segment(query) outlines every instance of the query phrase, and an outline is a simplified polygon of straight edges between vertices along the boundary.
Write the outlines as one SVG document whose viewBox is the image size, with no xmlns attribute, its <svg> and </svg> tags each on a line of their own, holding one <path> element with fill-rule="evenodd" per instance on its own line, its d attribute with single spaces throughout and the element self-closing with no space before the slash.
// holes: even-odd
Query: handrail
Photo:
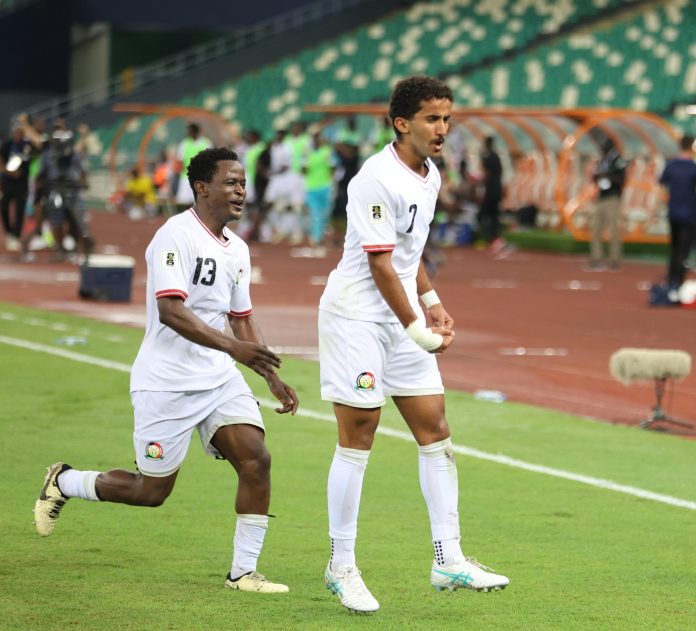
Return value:
<svg viewBox="0 0 696 631">
<path fill-rule="evenodd" d="M 232 54 L 240 50 L 275 36 L 323 19 L 340 11 L 366 3 L 366 0 L 319 0 L 311 4 L 300 7 L 260 22 L 251 27 L 236 30 L 232 35 L 202 44 L 139 67 L 130 73 L 122 73 L 97 86 L 81 89 L 65 95 L 47 100 L 24 110 L 29 116 L 49 119 L 59 117 L 72 118 L 91 108 L 104 105 L 116 99 L 127 97 L 139 89 L 149 87 L 167 79 L 179 76 L 205 64 Z"/>
</svg>

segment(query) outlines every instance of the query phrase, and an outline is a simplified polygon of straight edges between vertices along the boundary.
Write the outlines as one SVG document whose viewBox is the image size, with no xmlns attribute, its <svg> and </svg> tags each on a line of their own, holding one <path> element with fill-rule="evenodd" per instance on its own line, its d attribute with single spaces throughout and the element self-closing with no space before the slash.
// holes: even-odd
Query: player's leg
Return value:
<svg viewBox="0 0 696 631">
<path fill-rule="evenodd" d="M 119 469 L 104 472 L 77 470 L 62 462 L 58 462 L 49 467 L 41 491 L 34 508 L 34 522 L 38 533 L 43 537 L 51 534 L 62 509 L 68 499 L 75 497 L 92 501 L 105 501 L 138 506 L 156 507 L 161 505 L 169 495 L 175 484 L 177 472 L 165 477 L 152 477 Z"/>
<path fill-rule="evenodd" d="M 460 545 L 460 532 L 458 508 L 458 475 L 448 426 L 445 415 L 444 390 L 435 357 L 419 348 L 400 331 L 402 337 L 389 359 L 389 370 L 385 378 L 385 392 L 392 395 L 396 405 L 415 438 L 418 445 L 419 478 L 423 495 L 427 505 L 434 548 L 434 557 L 431 573 L 431 583 L 438 589 L 463 587 L 478 590 L 500 589 L 508 584 L 508 578 L 487 571 L 474 560 L 463 555 Z"/>
<path fill-rule="evenodd" d="M 243 591 L 267 593 L 281 593 L 289 591 L 286 585 L 271 582 L 256 570 L 268 526 L 268 513 L 270 498 L 270 475 L 271 457 L 264 440 L 265 430 L 257 402 L 242 376 L 238 372 L 222 389 L 220 400 L 214 411 L 199 425 L 199 433 L 207 454 L 225 458 L 237 472 L 238 482 L 235 508 L 237 515 L 231 568 L 225 582 L 225 587 Z"/>
<path fill-rule="evenodd" d="M 164 502 L 173 489 L 179 469 L 186 455 L 193 430 L 202 414 L 209 413 L 206 409 L 208 395 L 144 391 L 130 393 L 134 411 L 134 423 L 133 442 L 136 456 L 137 472 L 116 469 L 105 472 L 78 470 L 62 463 L 56 463 L 50 467 L 34 509 L 37 532 L 44 537 L 50 535 L 65 503 L 71 497 L 94 501 L 106 501 L 137 506 L 156 507 Z"/>
<path fill-rule="evenodd" d="M 390 338 L 379 324 L 354 321 L 321 311 L 319 319 L 320 358 L 322 398 L 332 401 L 337 420 L 338 440 L 329 473 L 327 491 L 331 555 L 325 574 L 325 584 L 351 610 L 366 612 L 377 611 L 379 605 L 364 584 L 356 564 L 355 549 L 359 509 L 364 475 L 384 399 L 381 378 L 386 352 L 384 348 Z"/>
</svg>

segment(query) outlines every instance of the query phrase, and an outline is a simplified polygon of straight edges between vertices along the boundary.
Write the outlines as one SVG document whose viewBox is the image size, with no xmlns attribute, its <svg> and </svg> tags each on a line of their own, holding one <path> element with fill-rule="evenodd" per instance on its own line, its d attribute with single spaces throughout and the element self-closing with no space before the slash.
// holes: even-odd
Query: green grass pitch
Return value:
<svg viewBox="0 0 696 631">
<path fill-rule="evenodd" d="M 270 596 L 232 592 L 222 587 L 231 559 L 236 477 L 228 464 L 205 457 L 195 436 L 174 492 L 162 508 L 148 509 L 70 500 L 51 538 L 40 538 L 33 529 L 31 511 L 47 465 L 60 459 L 83 469 L 133 468 L 132 417 L 126 368 L 134 358 L 142 331 L 0 303 L 0 427 L 2 436 L 0 533 L 0 629 L 202 629 L 400 629 L 555 630 L 619 629 L 684 630 L 696 628 L 696 511 L 477 458 L 458 455 L 463 550 L 512 578 L 510 587 L 501 593 L 436 593 L 428 581 L 432 553 L 427 515 L 418 484 L 416 450 L 412 441 L 378 434 L 365 478 L 357 552 L 364 579 L 382 606 L 374 616 L 350 615 L 323 586 L 322 575 L 328 556 L 325 486 L 336 439 L 328 405 L 319 400 L 317 364 L 285 358 L 281 374 L 298 390 L 302 409 L 296 417 L 280 416 L 264 407 L 273 467 L 272 520 L 258 569 L 291 587 L 290 594 Z M 696 443 L 638 429 L 613 426 L 514 403 L 499 404 L 476 401 L 467 393 L 447 392 L 447 410 L 455 444 L 678 498 L 696 504 Z M 112 361 L 113 367 L 101 367 L 42 351 L 46 348 Z M 406 430 L 392 405 L 384 409 L 383 428 Z M 258 397 L 270 398 L 263 382 L 245 372 Z M 57 342 L 69 336 L 85 338 L 87 344 L 68 347 Z M 16 345 L 18 340 L 35 344 L 34 350 Z"/>
</svg>

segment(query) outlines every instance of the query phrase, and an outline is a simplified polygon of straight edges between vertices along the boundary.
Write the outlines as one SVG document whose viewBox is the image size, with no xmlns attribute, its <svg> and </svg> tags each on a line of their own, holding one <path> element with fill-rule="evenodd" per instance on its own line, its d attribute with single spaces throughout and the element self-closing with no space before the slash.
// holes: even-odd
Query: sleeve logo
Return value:
<svg viewBox="0 0 696 631">
<path fill-rule="evenodd" d="M 166 269 L 173 270 L 178 268 L 179 264 L 179 252 L 175 250 L 163 250 L 161 253 L 161 265 L 162 269 Z"/>
<path fill-rule="evenodd" d="M 370 222 L 375 224 L 380 223 L 386 222 L 386 205 L 381 202 L 369 202 L 368 205 L 368 210 Z"/>
</svg>

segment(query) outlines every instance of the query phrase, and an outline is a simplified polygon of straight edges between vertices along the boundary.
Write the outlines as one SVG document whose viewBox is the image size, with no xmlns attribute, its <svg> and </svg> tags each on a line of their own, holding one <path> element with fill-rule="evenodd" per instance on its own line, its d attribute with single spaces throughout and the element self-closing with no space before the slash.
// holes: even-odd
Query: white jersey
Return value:
<svg viewBox="0 0 696 631">
<path fill-rule="evenodd" d="M 429 226 L 433 218 L 441 180 L 439 172 L 431 160 L 427 159 L 428 172 L 425 177 L 419 176 L 400 160 L 392 143 L 368 159 L 348 185 L 347 228 L 343 255 L 336 268 L 330 275 L 320 302 L 320 308 L 350 319 L 374 322 L 398 322 L 398 318 L 384 300 L 374 281 L 369 268 L 367 253 L 392 251 L 392 264 L 402 283 L 414 311 L 419 312 L 416 278 L 422 254 L 429 232 Z"/>
<path fill-rule="evenodd" d="M 130 391 L 170 391 L 175 392 L 208 390 L 218 387 L 238 372 L 234 360 L 227 354 L 189 341 L 159 321 L 157 298 L 171 296 L 183 299 L 186 307 L 211 327 L 223 331 L 228 314 L 238 317 L 250 315 L 252 310 L 249 291 L 251 268 L 248 245 L 225 226 L 224 231 L 227 241 L 220 241 L 201 221 L 193 208 L 169 219 L 157 232 L 146 250 L 147 276 L 147 294 L 146 299 L 147 321 L 145 335 L 131 372 Z"/>
</svg>

